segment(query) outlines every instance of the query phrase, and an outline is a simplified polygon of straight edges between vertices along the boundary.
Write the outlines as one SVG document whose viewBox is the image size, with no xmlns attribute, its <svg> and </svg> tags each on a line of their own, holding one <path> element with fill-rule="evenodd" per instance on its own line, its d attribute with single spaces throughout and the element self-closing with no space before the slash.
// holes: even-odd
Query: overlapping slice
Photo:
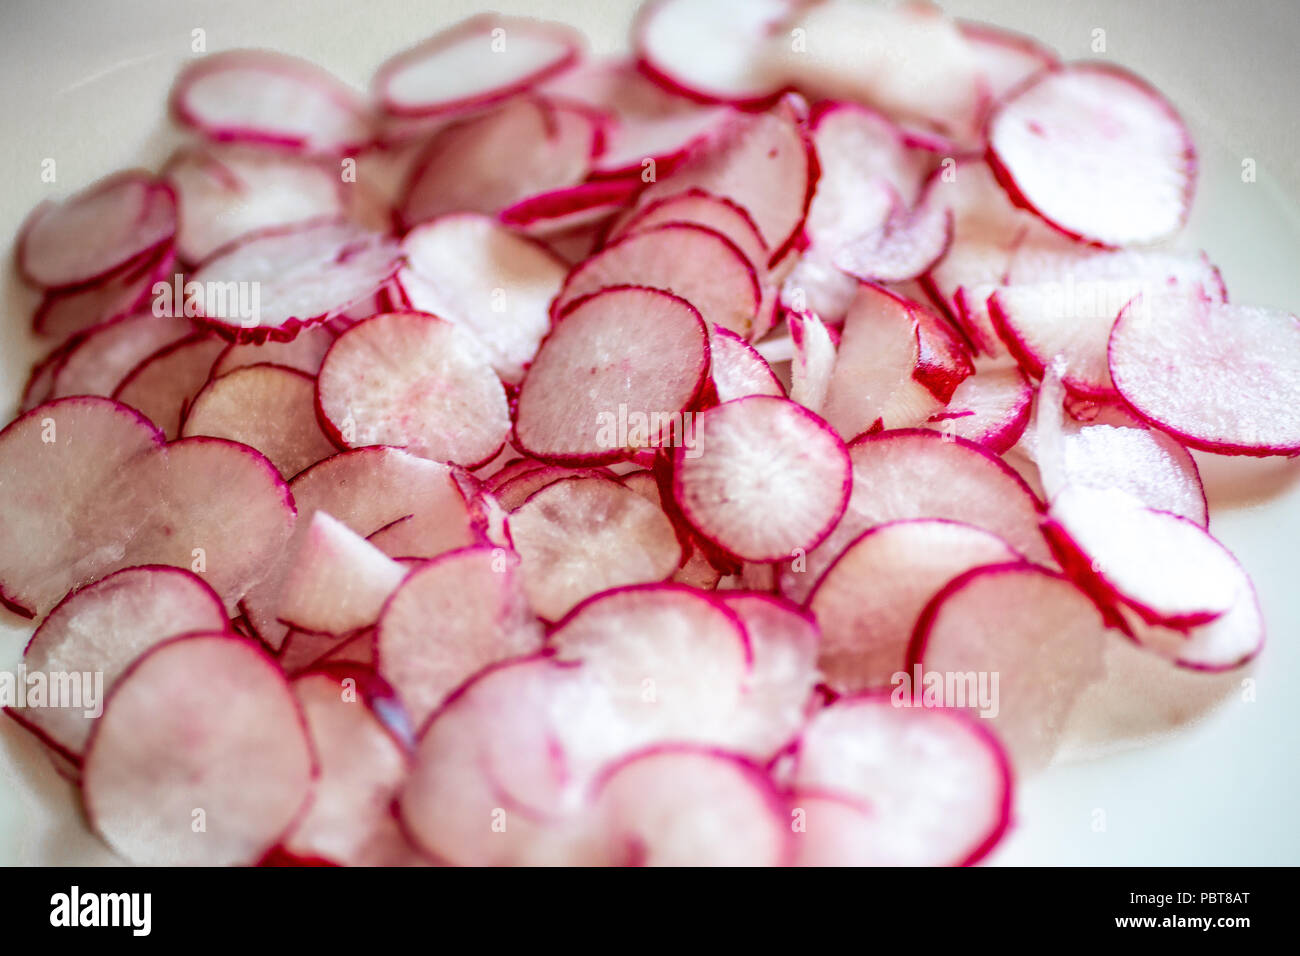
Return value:
<svg viewBox="0 0 1300 956">
<path fill-rule="evenodd" d="M 791 365 L 791 399 L 816 413 L 822 413 L 833 375 L 837 354 L 836 344 L 825 324 L 816 315 L 792 313 L 786 318 L 794 349 L 794 355 Z"/>
<path fill-rule="evenodd" d="M 175 257 L 171 244 L 165 243 L 155 251 L 142 254 L 90 285 L 46 292 L 32 318 L 33 330 L 40 336 L 65 342 L 150 306 L 156 283 L 170 279 Z"/>
<path fill-rule="evenodd" d="M 147 312 L 115 320 L 93 330 L 68 350 L 51 373 L 49 400 L 79 395 L 111 396 L 122 382 L 138 365 L 163 348 L 194 334 L 194 326 L 188 320 L 178 317 L 157 317 Z"/>
<path fill-rule="evenodd" d="M 966 439 L 999 454 L 1008 450 L 1018 442 L 1029 422 L 1035 394 L 1032 386 L 1021 370 L 1005 361 L 974 359 L 975 372 L 957 386 L 944 409 L 933 414 L 924 425 L 941 433 Z"/>
<path fill-rule="evenodd" d="M 143 361 L 124 378 L 112 394 L 114 399 L 139 411 L 147 417 L 171 440 L 180 436 L 183 422 L 191 402 L 208 381 L 212 364 L 224 348 L 223 342 L 215 337 L 200 333 L 167 345 Z"/>
<path fill-rule="evenodd" d="M 775 374 L 764 358 L 738 335 L 730 330 L 714 326 L 710 334 L 711 379 L 718 401 L 725 402 L 751 395 L 764 395 L 784 397 L 785 391 Z"/>
</svg>

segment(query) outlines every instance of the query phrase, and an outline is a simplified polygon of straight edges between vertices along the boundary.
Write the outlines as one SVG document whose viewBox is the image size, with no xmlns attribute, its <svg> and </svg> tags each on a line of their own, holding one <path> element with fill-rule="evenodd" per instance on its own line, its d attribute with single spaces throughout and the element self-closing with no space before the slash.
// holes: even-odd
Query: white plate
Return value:
<svg viewBox="0 0 1300 956">
<path fill-rule="evenodd" d="M 1014 832 L 993 859 L 1000 863 L 1219 864 L 1300 864 L 1300 746 L 1296 746 L 1300 717 L 1300 596 L 1293 559 L 1300 536 L 1299 465 L 1271 460 L 1207 464 L 1215 532 L 1237 553 L 1258 587 L 1269 629 L 1270 644 L 1245 681 L 1204 721 L 1142 748 L 1050 770 L 1021 786 Z M 6 0 L 0 48 L 0 152 L 6 188 L 0 192 L 0 234 L 11 238 L 28 210 L 43 198 L 63 196 L 118 167 L 159 164 L 178 137 L 165 118 L 165 99 L 172 75 L 188 59 L 198 30 L 211 51 L 252 44 L 307 56 L 360 87 L 386 55 L 464 16 L 487 8 L 567 20 L 585 29 L 597 54 L 621 49 L 635 4 L 624 0 L 533 0 L 526 2 L 356 0 L 268 3 L 264 0 L 52 4 L 41 0 Z M 1233 300 L 1300 310 L 1296 265 L 1300 260 L 1300 171 L 1291 98 L 1300 87 L 1300 21 L 1287 4 L 1263 0 L 1230 4 L 1111 0 L 951 0 L 948 11 L 1032 33 L 1070 58 L 1108 58 L 1143 73 L 1170 96 L 1192 123 L 1203 157 L 1197 208 L 1188 235 L 1222 267 Z M 0 719 L 0 863 L 107 863 L 112 858 L 81 824 L 73 794 L 13 722 Z M 3 292 L 4 320 L 0 325 L 0 404 L 11 411 L 38 348 L 24 330 L 35 298 L 8 275 Z M 8 615 L 0 619 L 0 670 L 15 667 L 29 631 Z M 1253 158 L 1259 181 L 1242 183 L 1241 163 Z M 41 181 L 42 160 L 56 162 L 57 183 Z M 1215 477 L 1227 463 L 1231 481 Z"/>
</svg>

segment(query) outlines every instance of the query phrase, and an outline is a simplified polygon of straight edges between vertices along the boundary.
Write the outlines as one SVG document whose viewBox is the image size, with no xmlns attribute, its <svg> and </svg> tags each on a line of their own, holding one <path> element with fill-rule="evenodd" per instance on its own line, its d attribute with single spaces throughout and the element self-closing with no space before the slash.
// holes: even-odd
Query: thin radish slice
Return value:
<svg viewBox="0 0 1300 956">
<path fill-rule="evenodd" d="M 52 398 L 56 377 L 58 373 L 77 343 L 66 343 L 56 347 L 34 364 L 23 389 L 18 410 L 19 414 L 24 413 Z"/>
<path fill-rule="evenodd" d="M 1190 206 L 1195 181 L 1196 155 L 1188 130 L 1175 110 L 1158 92 L 1136 76 L 1110 64 L 1077 63 L 1044 72 L 1001 104 L 989 121 L 990 160 L 999 179 L 1014 199 L 1066 234 L 1112 246 L 1155 241 L 1174 232 L 1183 224 Z"/>
<path fill-rule="evenodd" d="M 577 477 L 603 477 L 610 478 L 614 475 L 606 469 L 577 469 L 547 465 L 511 479 L 500 485 L 494 492 L 494 496 L 505 511 L 512 512 L 523 505 L 534 493 L 555 482 L 566 478 Z"/>
<path fill-rule="evenodd" d="M 1043 70 L 1057 67 L 1060 61 L 1055 52 L 1028 36 L 984 23 L 961 21 L 958 25 L 978 63 L 979 71 L 984 80 L 990 101 L 1000 101 L 1030 77 Z"/>
<path fill-rule="evenodd" d="M 407 263 L 397 275 L 408 305 L 467 328 L 489 353 L 494 369 L 505 382 L 518 384 L 550 326 L 549 306 L 563 285 L 568 267 L 545 248 L 508 230 L 485 216 L 467 213 L 446 216 L 412 229 L 401 242 Z"/>
<path fill-rule="evenodd" d="M 165 640 L 185 633 L 224 630 L 228 622 L 222 602 L 207 584 L 186 570 L 158 565 L 123 569 L 66 596 L 41 624 L 24 651 L 24 664 L 28 673 L 44 672 L 52 682 L 59 674 L 97 674 L 102 683 L 95 691 L 96 701 L 83 696 L 84 707 L 28 707 L 9 711 L 18 721 L 34 731 L 44 743 L 78 763 L 103 701 L 127 667 L 146 650 Z"/>
<path fill-rule="evenodd" d="M 588 182 L 543 193 L 523 199 L 501 211 L 498 217 L 503 224 L 540 236 L 603 222 L 610 216 L 620 211 L 642 187 L 639 179 L 625 179 L 621 178 Z"/>
<path fill-rule="evenodd" d="M 627 235 L 647 231 L 666 224 L 693 223 L 713 230 L 729 239 L 756 270 L 765 271 L 769 253 L 768 246 L 748 213 L 731 200 L 714 196 L 699 188 L 691 188 L 679 193 L 668 195 L 633 210 L 611 230 L 608 241 L 613 242 Z"/>
<path fill-rule="evenodd" d="M 388 443 L 423 457 L 473 468 L 494 458 L 504 444 L 510 425 L 505 393 L 483 350 L 467 331 L 449 322 L 420 312 L 379 314 L 352 327 L 337 339 L 325 358 L 318 377 L 318 403 L 322 418 L 335 438 L 344 447 Z"/>
<path fill-rule="evenodd" d="M 327 326 L 315 326 L 302 330 L 289 342 L 268 341 L 257 343 L 231 343 L 213 365 L 211 373 L 213 380 L 242 367 L 259 364 L 269 364 L 297 370 L 314 377 L 318 372 L 325 355 L 338 335 Z"/>
<path fill-rule="evenodd" d="M 1054 754 L 1076 698 L 1091 684 L 1103 677 L 1104 621 L 1090 599 L 1066 578 L 1033 565 L 1019 563 L 978 567 L 953 580 L 934 598 L 918 622 L 908 654 L 909 687 L 917 699 L 965 709 L 990 721 L 1021 771 L 1030 771 L 1046 765 Z"/>
<path fill-rule="evenodd" d="M 165 246 L 159 252 L 136 259 L 90 286 L 46 293 L 33 316 L 33 329 L 40 336 L 55 339 L 66 340 L 114 321 L 145 307 L 156 283 L 167 278 L 174 264 L 174 255 L 170 247 Z"/>
<path fill-rule="evenodd" d="M 611 587 L 661 580 L 669 576 L 678 566 L 683 555 L 672 524 L 660 508 L 610 478 L 577 478 L 559 480 L 537 492 L 510 516 L 511 535 L 522 561 L 524 589 L 533 610 L 544 619 L 557 620 L 583 599 Z"/>
<path fill-rule="evenodd" d="M 254 643 L 231 635 L 196 635 L 161 644 L 142 658 L 121 678 L 88 745 L 82 787 L 87 817 L 112 848 L 134 863 L 146 865 L 229 865 L 254 863 L 298 817 L 309 797 L 315 766 L 301 711 L 278 667 Z"/>
<path fill-rule="evenodd" d="M 301 328 L 327 320 L 370 296 L 395 274 L 401 262 L 398 248 L 392 240 L 344 222 L 325 222 L 275 229 L 244 237 L 200 264 L 187 282 L 204 291 L 198 313 L 201 321 L 229 339 L 241 341 L 288 340 Z"/>
<path fill-rule="evenodd" d="M 1300 319 L 1282 311 L 1230 305 L 1196 294 L 1138 299 L 1122 312 L 1109 339 L 1109 370 L 1118 392 L 1142 418 L 1190 446 L 1217 453 L 1259 456 L 1290 454 L 1300 451 L 1300 418 L 1294 413 L 1300 389 Z M 1167 361 L 1151 362 L 1151 355 L 1169 356 Z"/>
<path fill-rule="evenodd" d="M 922 427 L 933 429 L 945 435 L 961 437 L 998 454 L 1007 451 L 1019 441 L 1029 422 L 1035 391 L 1019 367 L 978 359 L 974 361 L 974 373 L 962 381 L 953 392 L 946 408 L 933 414 Z"/>
<path fill-rule="evenodd" d="M 113 394 L 113 399 L 138 410 L 156 424 L 170 441 L 180 436 L 182 424 L 190 404 L 209 379 L 212 364 L 225 347 L 221 339 L 202 334 L 198 334 L 166 346 L 142 362 L 122 381 Z"/>
<path fill-rule="evenodd" d="M 816 315 L 791 313 L 787 320 L 795 352 L 791 368 L 791 399 L 816 413 L 820 413 L 825 405 L 836 360 L 836 345 L 824 323 Z"/>
<path fill-rule="evenodd" d="M 153 258 L 161 247 L 171 242 L 176 230 L 176 199 L 170 188 L 142 171 L 125 171 L 102 180 L 59 204 L 45 203 L 37 207 L 28 218 L 17 241 L 17 265 L 22 278 L 40 289 L 55 289 L 87 284 L 105 277 L 138 258 Z"/>
<path fill-rule="evenodd" d="M 842 442 L 820 418 L 793 402 L 765 396 L 753 396 L 717 406 L 699 415 L 696 426 L 697 449 L 678 449 L 674 466 L 673 495 L 687 520 L 708 540 L 744 561 L 774 561 L 789 558 L 795 551 L 816 548 L 843 514 L 851 486 L 850 463 Z"/>
<path fill-rule="evenodd" d="M 793 828 L 803 865 L 968 865 L 979 861 L 998 843 L 1010 824 L 1013 782 L 1006 757 L 997 740 L 977 722 L 949 709 L 895 706 L 888 694 L 865 694 L 839 700 L 812 719 L 799 742 L 793 774 L 795 810 L 804 809 L 802 827 Z M 833 802 L 859 807 L 858 814 L 832 813 Z"/>
<path fill-rule="evenodd" d="M 781 800 L 767 774 L 759 766 L 736 754 L 708 748 L 669 745 L 654 747 L 628 757 L 607 768 L 595 784 L 592 812 L 599 818 L 609 865 L 668 866 L 781 866 L 789 861 L 793 842 Z"/>
<path fill-rule="evenodd" d="M 514 456 L 512 460 L 505 463 L 487 477 L 481 477 L 486 473 L 482 471 L 476 473 L 482 478 L 484 491 L 494 493 L 507 482 L 517 477 L 521 477 L 529 473 L 546 467 L 545 463 L 531 459 Z M 504 454 L 514 455 L 513 450 L 509 448 Z"/>
<path fill-rule="evenodd" d="M 683 300 L 660 290 L 636 288 L 606 289 L 573 305 L 544 341 L 520 388 L 515 421 L 515 435 L 519 447 L 532 457 L 560 463 L 600 463 L 618 460 L 639 449 L 687 438 L 682 412 L 692 404 L 706 380 L 709 363 L 708 336 L 698 310 Z"/>
<path fill-rule="evenodd" d="M 194 334 L 195 330 L 191 322 L 181 317 L 158 317 L 145 313 L 119 319 L 93 330 L 69 350 L 59 366 L 54 370 L 50 398 L 54 399 L 77 395 L 111 396 L 127 376 L 145 360 L 162 349 Z"/>
<path fill-rule="evenodd" d="M 341 636 L 331 634 L 297 630 L 290 630 L 277 656 L 277 660 L 286 674 L 293 676 L 299 674 L 324 661 L 327 656 L 347 642 L 353 639 L 357 634 Z M 363 630 L 358 634 L 372 636 L 372 632 Z"/>
<path fill-rule="evenodd" d="M 414 865 L 419 857 L 405 838 L 392 812 L 392 804 L 405 781 L 411 761 L 405 744 L 390 729 L 383 714 L 392 707 L 391 691 L 374 685 L 383 683 L 360 668 L 328 667 L 297 676 L 290 685 L 302 710 L 320 769 L 310 804 L 283 839 L 282 847 L 299 858 L 322 858 L 341 865 L 364 866 Z"/>
<path fill-rule="evenodd" d="M 172 91 L 171 108 L 178 121 L 216 142 L 238 141 L 295 152 L 336 156 L 349 154 L 371 141 L 375 132 L 361 97 L 326 71 L 303 60 L 270 50 L 229 50 L 206 57 L 181 72 Z"/>
<path fill-rule="evenodd" d="M 1234 603 L 1221 615 L 1214 620 L 1184 629 L 1172 629 L 1147 623 L 1139 615 L 1123 607 L 1117 608 L 1135 642 L 1172 661 L 1181 668 L 1199 672 L 1216 673 L 1234 670 L 1252 661 L 1262 649 L 1265 641 L 1265 629 L 1263 616 L 1255 590 L 1244 570 L 1238 568 L 1233 576 L 1237 587 Z"/>
<path fill-rule="evenodd" d="M 949 581 L 974 567 L 1017 561 L 1022 557 L 998 536 L 973 526 L 943 519 L 913 519 L 887 523 L 864 532 L 836 560 L 818 582 L 807 602 L 824 635 L 818 662 L 829 686 L 841 694 L 890 686 L 896 674 L 904 671 L 913 630 L 925 607 Z M 862 588 L 864 580 L 871 582 L 871 588 Z"/>
<path fill-rule="evenodd" d="M 710 335 L 711 375 L 714 388 L 719 402 L 725 402 L 751 395 L 765 395 L 785 398 L 785 390 L 771 368 L 758 352 L 734 332 L 714 325 Z"/>
<path fill-rule="evenodd" d="M 898 282 L 914 279 L 923 275 L 943 256 L 951 245 L 953 234 L 953 213 L 938 198 L 940 191 L 932 187 L 913 208 L 895 207 L 882 225 L 865 235 L 850 242 L 835 255 L 834 265 L 858 279 L 873 281 Z"/>
</svg>

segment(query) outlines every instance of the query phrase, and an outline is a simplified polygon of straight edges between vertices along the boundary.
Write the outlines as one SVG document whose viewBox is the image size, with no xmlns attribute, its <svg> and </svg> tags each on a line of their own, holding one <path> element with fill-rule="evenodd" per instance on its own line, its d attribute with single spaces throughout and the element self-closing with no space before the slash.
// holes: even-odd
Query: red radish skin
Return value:
<svg viewBox="0 0 1300 956">
<path fill-rule="evenodd" d="M 976 360 L 974 364 L 975 373 L 962 381 L 953 392 L 947 407 L 931 416 L 924 426 L 944 434 L 966 439 L 1000 455 L 1017 444 L 1029 423 L 1034 400 L 1034 389 L 1019 368 Z"/>
<path fill-rule="evenodd" d="M 170 277 L 175 261 L 175 255 L 170 247 L 164 246 L 159 252 L 138 257 L 92 285 L 46 293 L 33 316 L 33 330 L 41 337 L 66 341 L 93 331 L 139 310 L 147 310 L 155 284 Z"/>
<path fill-rule="evenodd" d="M 504 225 L 524 230 L 534 235 L 543 235 L 601 222 L 620 211 L 624 206 L 641 188 L 640 180 L 613 179 L 593 181 L 542 193 L 522 199 L 501 211 L 498 217 Z"/>
<path fill-rule="evenodd" d="M 748 212 L 731 200 L 713 195 L 699 188 L 690 188 L 680 193 L 669 195 L 634 209 L 621 221 L 612 228 L 606 242 L 613 242 L 625 236 L 670 223 L 692 223 L 712 229 L 729 239 L 744 255 L 756 270 L 765 270 L 769 254 L 768 246 Z"/>
<path fill-rule="evenodd" d="M 90 331 L 85 337 L 72 344 L 60 363 L 53 371 L 49 400 L 79 395 L 111 396 L 134 369 L 162 349 L 196 333 L 193 324 L 184 318 L 156 317 L 150 314 L 137 314 L 113 321 Z"/>
<path fill-rule="evenodd" d="M 329 326 L 315 326 L 301 331 L 289 342 L 238 343 L 229 345 L 213 364 L 211 377 L 215 379 L 239 368 L 260 364 L 274 365 L 296 370 L 314 378 L 330 346 L 338 336 Z"/>
</svg>

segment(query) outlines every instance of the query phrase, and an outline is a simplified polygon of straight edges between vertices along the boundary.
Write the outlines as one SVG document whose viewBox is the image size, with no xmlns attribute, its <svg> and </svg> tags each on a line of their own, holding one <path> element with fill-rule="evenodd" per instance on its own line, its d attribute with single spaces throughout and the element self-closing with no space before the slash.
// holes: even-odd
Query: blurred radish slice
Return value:
<svg viewBox="0 0 1300 956">
<path fill-rule="evenodd" d="M 1221 615 L 1213 620 L 1187 628 L 1174 629 L 1148 623 L 1135 613 L 1122 606 L 1117 609 L 1133 639 L 1144 648 L 1162 656 L 1182 668 L 1200 672 L 1217 673 L 1237 669 L 1250 661 L 1262 650 L 1265 639 L 1264 621 L 1256 592 L 1245 571 L 1239 568 L 1233 577 L 1237 588 L 1233 604 Z"/>
<path fill-rule="evenodd" d="M 504 444 L 510 425 L 505 393 L 485 354 L 469 332 L 437 317 L 415 312 L 381 314 L 358 323 L 340 336 L 325 358 L 318 377 L 317 396 L 321 416 L 337 442 L 345 446 L 391 444 L 425 458 L 473 467 L 491 460 Z"/>
<path fill-rule="evenodd" d="M 188 320 L 178 317 L 158 317 L 145 313 L 115 320 L 91 331 L 70 349 L 53 374 L 50 399 L 81 395 L 111 396 L 126 377 L 147 358 L 168 346 L 194 334 L 194 327 Z"/>
<path fill-rule="evenodd" d="M 710 337 L 711 377 L 719 402 L 725 402 L 751 395 L 785 396 L 784 389 L 769 365 L 753 348 L 733 331 L 714 325 Z"/>
<path fill-rule="evenodd" d="M 544 248 L 483 216 L 467 213 L 442 217 L 410 230 L 401 243 L 407 262 L 397 276 L 408 305 L 417 310 L 429 313 L 466 328 L 487 350 L 497 373 L 506 383 L 518 384 L 550 326 L 549 306 L 562 286 L 568 270 L 564 263 Z"/>
<path fill-rule="evenodd" d="M 643 187 L 639 179 L 612 179 L 588 182 L 542 193 L 523 199 L 501 211 L 498 218 L 504 225 L 520 229 L 532 235 L 545 235 L 603 221 L 620 210 Z"/>
<path fill-rule="evenodd" d="M 694 448 L 678 448 L 674 465 L 673 495 L 687 521 L 711 542 L 745 561 L 774 561 L 789 558 L 797 550 L 811 549 L 823 540 L 842 515 L 851 485 L 850 464 L 843 443 L 820 418 L 793 402 L 766 396 L 752 396 L 719 405 L 698 415 Z"/>
<path fill-rule="evenodd" d="M 838 268 L 859 279 L 874 281 L 897 282 L 913 279 L 925 274 L 944 254 L 952 243 L 953 227 L 953 212 L 936 198 L 938 191 L 932 187 L 915 207 L 907 208 L 896 205 L 882 225 L 845 245 L 835 256 L 834 263 Z"/>
<path fill-rule="evenodd" d="M 301 330 L 293 339 L 287 342 L 267 341 L 259 343 L 250 342 L 229 344 L 212 366 L 211 376 L 214 380 L 239 368 L 260 364 L 269 364 L 297 370 L 313 377 L 317 374 L 324 357 L 337 335 L 330 327 L 322 325 Z"/>
<path fill-rule="evenodd" d="M 489 14 L 471 17 L 388 60 L 377 71 L 373 85 L 383 111 L 393 115 L 413 117 L 464 110 L 509 97 L 535 85 L 575 63 L 583 47 L 583 36 L 564 24 L 519 17 L 507 17 Z"/>
<path fill-rule="evenodd" d="M 338 156 L 348 154 L 367 144 L 373 136 L 372 124 L 361 97 L 326 71 L 303 60 L 270 50 L 228 50 L 207 56 L 182 71 L 173 88 L 170 105 L 177 120 L 216 142 L 237 141 L 294 152 Z"/>
<path fill-rule="evenodd" d="M 542 629 L 530 611 L 522 588 L 518 556 L 499 548 L 477 547 L 447 553 L 414 570 L 385 603 L 375 636 L 378 670 L 396 689 L 413 721 L 420 725 L 454 690 L 480 670 L 501 660 L 538 652 L 542 645 Z"/>
<path fill-rule="evenodd" d="M 224 343 L 215 337 L 199 334 L 168 345 L 138 365 L 122 382 L 113 394 L 114 399 L 143 413 L 161 429 L 169 440 L 179 437 L 183 420 L 191 402 L 208 380 L 212 364 L 224 348 Z"/>
<path fill-rule="evenodd" d="M 332 455 L 336 450 L 319 426 L 315 409 L 315 383 L 310 375 L 281 366 L 260 364 L 239 368 L 222 377 L 211 380 L 194 399 L 189 408 L 181 432 L 184 437 L 202 435 L 223 438 L 251 446 L 266 456 L 285 478 L 290 478 L 310 465 Z"/>
<path fill-rule="evenodd" d="M 40 336 L 53 339 L 66 340 L 114 321 L 148 305 L 155 282 L 169 278 L 175 259 L 171 248 L 165 245 L 157 253 L 140 256 L 91 285 L 45 293 L 33 317 L 33 330 Z"/>
<path fill-rule="evenodd" d="M 142 171 L 127 171 L 105 178 L 59 204 L 43 203 L 32 212 L 24 224 L 17 241 L 17 267 L 24 280 L 41 289 L 55 289 L 87 284 L 105 277 L 139 257 L 152 257 L 174 238 L 176 227 L 176 199 L 170 188 Z"/>
<path fill-rule="evenodd" d="M 941 519 L 913 519 L 887 523 L 864 532 L 836 560 L 818 582 L 807 602 L 823 632 L 819 664 L 829 686 L 841 693 L 891 686 L 894 675 L 904 670 L 911 634 L 926 605 L 949 581 L 976 566 L 1017 561 L 1021 556 L 996 535 L 967 524 Z M 869 588 L 861 587 L 864 581 L 872 582 Z"/>
<path fill-rule="evenodd" d="M 917 699 L 963 709 L 987 719 L 1007 748 L 1019 770 L 1026 772 L 1045 766 L 1055 752 L 1074 701 L 1085 688 L 1103 677 L 1104 621 L 1089 598 L 1064 577 L 1031 564 L 1019 563 L 978 567 L 952 580 L 931 602 L 917 624 L 907 661 L 911 690 Z"/>
<path fill-rule="evenodd" d="M 745 257 L 756 271 L 765 271 L 768 257 L 768 247 L 748 213 L 729 199 L 716 197 L 698 188 L 692 188 L 676 194 L 669 195 L 634 210 L 612 229 L 608 241 L 612 242 L 631 234 L 648 231 L 662 225 L 688 223 L 708 228 L 726 237 Z"/>
<path fill-rule="evenodd" d="M 600 821 L 608 865 L 664 866 L 780 866 L 788 863 L 793 842 L 782 802 L 765 770 L 739 755 L 725 751 L 677 744 L 652 747 L 609 766 L 594 785 L 593 812 Z"/>
<path fill-rule="evenodd" d="M 524 589 L 533 610 L 544 619 L 557 620 L 583 599 L 611 587 L 666 579 L 679 565 L 683 554 L 672 524 L 659 507 L 611 479 L 596 477 L 559 480 L 538 491 L 510 516 L 510 533 L 522 562 Z"/>
<path fill-rule="evenodd" d="M 770 37 L 781 35 L 786 19 L 797 13 L 804 4 L 795 0 L 694 0 L 656 0 L 642 9 L 633 28 L 633 42 L 639 67 L 668 90 L 705 102 L 727 102 L 754 106 L 771 100 L 781 89 L 780 81 L 768 73 L 763 53 Z"/>
<path fill-rule="evenodd" d="M 308 158 L 244 147 L 199 147 L 185 147 L 170 159 L 163 171 L 167 181 L 176 193 L 180 210 L 176 241 L 177 254 L 187 262 L 196 263 L 243 235 L 273 227 L 280 227 L 317 219 L 337 219 L 346 213 L 343 188 L 338 171 Z"/>
<path fill-rule="evenodd" d="M 946 408 L 933 414 L 923 426 L 944 434 L 967 439 L 997 454 L 1005 452 L 1017 443 L 1028 424 L 1035 392 L 1020 368 L 992 362 L 976 360 L 974 374 L 962 381 L 953 392 Z"/>
<path fill-rule="evenodd" d="M 110 693 L 118 678 L 139 655 L 162 641 L 185 633 L 225 630 L 228 621 L 221 601 L 208 585 L 185 569 L 159 566 L 126 568 L 67 595 L 41 624 L 24 651 L 24 664 L 28 673 L 42 672 L 53 680 L 55 675 L 86 672 L 102 674 L 104 693 Z M 49 746 L 78 762 L 95 719 L 88 699 L 85 707 L 30 707 L 8 711 Z"/>
<path fill-rule="evenodd" d="M 980 861 L 998 842 L 1011 822 L 1012 776 L 1003 749 L 991 733 L 977 722 L 949 709 L 895 706 L 889 694 L 865 694 L 839 700 L 812 718 L 797 747 L 794 772 L 793 820 L 804 809 L 803 827 L 793 827 L 802 865 L 968 865 Z M 833 812 L 837 804 L 858 808 L 858 813 Z"/>
<path fill-rule="evenodd" d="M 824 323 L 814 314 L 790 313 L 787 320 L 795 352 L 791 367 L 791 399 L 816 413 L 820 413 L 824 407 L 836 359 L 836 346 Z"/>
<path fill-rule="evenodd" d="M 310 805 L 281 841 L 285 849 L 299 857 L 320 857 L 341 865 L 386 866 L 415 864 L 419 858 L 403 836 L 391 808 L 407 776 L 410 759 L 404 744 L 387 726 L 383 713 L 394 704 L 382 697 L 392 691 L 372 687 L 381 682 L 365 670 L 335 666 L 304 673 L 290 683 L 303 713 L 320 769 Z"/>
<path fill-rule="evenodd" d="M 1058 67 L 1060 61 L 1055 52 L 1028 36 L 984 23 L 959 20 L 958 27 L 977 63 L 991 101 L 999 101 L 1033 75 L 1045 69 Z"/>
<path fill-rule="evenodd" d="M 520 449 L 534 457 L 560 463 L 600 463 L 622 459 L 638 449 L 685 437 L 681 413 L 693 402 L 707 378 L 709 359 L 706 327 L 695 308 L 683 300 L 660 290 L 637 288 L 606 289 L 572 305 L 544 341 L 520 388 L 514 432 Z M 618 427 L 622 416 L 628 427 Z"/>
<path fill-rule="evenodd" d="M 238 341 L 291 340 L 300 328 L 327 320 L 374 293 L 397 272 L 401 260 L 396 242 L 343 222 L 325 222 L 273 229 L 242 238 L 199 265 L 186 282 L 203 291 L 199 320 L 229 339 Z"/>
<path fill-rule="evenodd" d="M 668 223 L 626 236 L 606 247 L 572 271 L 552 307 L 554 315 L 563 315 L 570 304 L 604 288 L 629 285 L 660 289 L 680 296 L 694 306 L 708 325 L 719 325 L 747 337 L 760 303 L 760 287 L 753 267 L 730 239 L 707 227 L 683 223 Z"/>
<path fill-rule="evenodd" d="M 72 342 L 57 346 L 33 365 L 23 389 L 18 410 L 22 414 L 51 399 L 57 374 L 77 343 Z"/>
<path fill-rule="evenodd" d="M 118 683 L 87 747 L 82 792 L 88 819 L 113 849 L 137 865 L 214 865 L 253 864 L 299 816 L 308 800 L 316 769 L 300 709 L 277 665 L 253 642 L 231 635 L 195 635 L 163 643 L 138 660 Z"/>
<path fill-rule="evenodd" d="M 1155 241 L 1175 232 L 1183 223 L 1190 207 L 1196 172 L 1196 154 L 1184 122 L 1161 94 L 1136 76 L 1110 64 L 1077 63 L 1044 72 L 1001 104 L 988 121 L 989 157 L 999 180 L 1016 202 L 1032 210 L 1065 234 L 1112 246 Z"/>
<path fill-rule="evenodd" d="M 1109 369 L 1119 393 L 1142 418 L 1189 446 L 1217 453 L 1262 456 L 1300 452 L 1300 416 L 1295 412 L 1300 395 L 1300 318 L 1282 311 L 1231 305 L 1195 295 L 1142 298 L 1125 307 L 1110 336 Z M 1151 355 L 1169 356 L 1167 361 L 1151 362 Z"/>
</svg>

